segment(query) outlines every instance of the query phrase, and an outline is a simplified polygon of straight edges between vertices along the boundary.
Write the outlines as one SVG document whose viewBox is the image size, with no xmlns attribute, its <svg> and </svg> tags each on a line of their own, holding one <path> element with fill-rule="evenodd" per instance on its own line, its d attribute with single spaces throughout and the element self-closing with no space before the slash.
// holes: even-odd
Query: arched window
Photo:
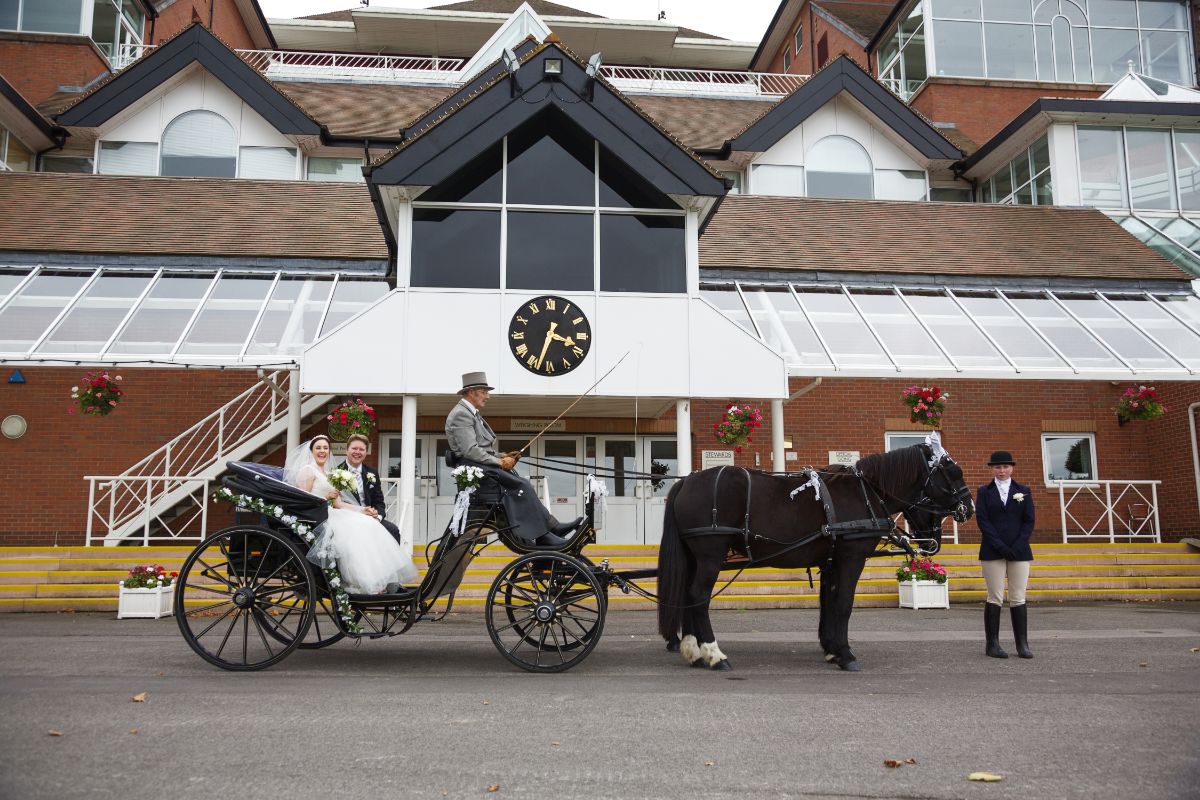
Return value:
<svg viewBox="0 0 1200 800">
<path fill-rule="evenodd" d="M 205 177 L 234 177 L 236 172 L 237 138 L 234 129 L 226 119 L 212 111 L 189 111 L 175 118 L 165 129 L 162 137 L 160 174 L 164 176 Z"/>
<path fill-rule="evenodd" d="M 807 193 L 809 197 L 852 199 L 870 199 L 874 198 L 873 168 L 869 153 L 856 141 L 845 136 L 835 135 L 826 137 L 817 142 L 809 152 L 806 165 Z"/>
</svg>

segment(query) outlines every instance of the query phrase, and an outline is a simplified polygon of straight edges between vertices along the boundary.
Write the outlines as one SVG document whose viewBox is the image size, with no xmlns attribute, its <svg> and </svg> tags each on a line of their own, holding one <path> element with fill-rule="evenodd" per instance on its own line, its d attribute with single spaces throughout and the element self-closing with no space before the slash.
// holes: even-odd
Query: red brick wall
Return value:
<svg viewBox="0 0 1200 800">
<path fill-rule="evenodd" d="M 780 20 L 778 27 L 786 26 L 788 32 L 785 47 L 792 49 L 792 61 L 790 69 L 784 70 L 783 46 L 774 55 L 770 63 L 763 71 L 780 73 L 787 72 L 793 74 L 811 74 L 823 65 L 818 62 L 817 43 L 825 36 L 829 62 L 844 53 L 869 70 L 868 58 L 864 47 L 826 19 L 813 12 L 811 4 L 805 2 L 799 9 L 797 15 L 788 21 Z M 794 41 L 796 29 L 799 24 L 803 25 L 801 53 L 797 56 L 794 51 Z M 862 2 L 888 6 L 894 4 L 894 0 L 862 0 Z"/>
<path fill-rule="evenodd" d="M 196 17 L 207 28 L 209 21 L 210 3 L 214 3 L 211 31 L 234 49 L 257 49 L 235 4 L 230 0 L 178 0 L 160 14 L 154 25 L 154 44 L 159 43 L 177 33 L 191 24 Z"/>
<path fill-rule="evenodd" d="M 1067 88 L 1059 85 L 1024 86 L 984 85 L 980 82 L 958 83 L 948 78 L 931 78 L 911 100 L 910 105 L 931 121 L 954 123 L 962 133 L 981 146 L 1040 97 L 1067 97 L 1094 98 L 1099 96 L 1099 91 Z"/>
<path fill-rule="evenodd" d="M 124 402 L 107 417 L 69 415 L 71 389 L 88 370 L 81 368 L 29 368 L 21 368 L 26 384 L 0 384 L 0 415 L 20 414 L 28 421 L 28 433 L 18 441 L 0 437 L 0 485 L 7 487 L 0 494 L 0 545 L 25 545 L 82 544 L 87 514 L 87 475 L 118 474 L 245 389 L 254 379 L 253 372 L 138 368 L 111 371 L 123 377 Z"/>
<path fill-rule="evenodd" d="M 59 86 L 84 86 L 108 71 L 109 66 L 94 46 L 81 40 L 80 44 L 31 40 L 27 41 L 0 40 L 0 73 L 31 103 L 36 105 L 59 90 Z"/>
<path fill-rule="evenodd" d="M 943 443 L 963 468 L 972 491 L 992 478 L 986 463 L 993 449 L 1010 449 L 1018 465 L 1013 477 L 1032 488 L 1039 517 L 1034 541 L 1061 542 L 1060 507 L 1057 491 L 1046 488 L 1042 474 L 1041 437 L 1043 420 L 1094 421 L 1099 479 L 1163 480 L 1162 525 L 1165 540 L 1200 534 L 1187 431 L 1186 404 L 1200 401 L 1200 382 L 1156 384 L 1171 399 L 1171 413 L 1161 420 L 1118 426 L 1113 408 L 1122 387 L 1105 382 L 964 380 L 939 382 L 951 395 L 943 428 Z M 790 439 L 799 460 L 787 463 L 788 470 L 827 464 L 829 450 L 858 450 L 862 455 L 883 450 L 887 419 L 907 416 L 900 399 L 903 388 L 913 381 L 882 379 L 826 379 L 817 389 L 785 405 L 785 439 Z M 694 441 L 693 466 L 699 469 L 701 449 L 722 449 L 711 434 L 711 426 L 722 414 L 727 401 L 695 401 L 692 406 Z M 771 464 L 770 401 L 758 401 L 766 418 L 760 435 L 737 456 L 737 464 L 770 470 Z M 960 527 L 960 541 L 978 541 L 979 533 L 973 521 Z M 793 391 L 809 382 L 792 379 Z"/>
</svg>

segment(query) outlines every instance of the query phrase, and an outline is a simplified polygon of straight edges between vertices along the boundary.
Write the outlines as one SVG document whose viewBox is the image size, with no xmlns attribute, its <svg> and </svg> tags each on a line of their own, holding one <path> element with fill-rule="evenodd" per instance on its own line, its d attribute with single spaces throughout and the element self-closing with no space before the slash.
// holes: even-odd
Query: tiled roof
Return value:
<svg viewBox="0 0 1200 800">
<path fill-rule="evenodd" d="M 187 178 L 171 178 L 35 173 L 0 173 L 0 249 L 41 252 L 108 253 L 322 259 L 388 259 L 388 250 L 365 184 Z"/>
<path fill-rule="evenodd" d="M 389 137 L 400 140 L 400 129 L 446 98 L 449 92 L 446 88 L 379 84 L 333 83 L 298 83 L 277 81 L 272 84 L 303 108 L 309 115 L 322 124 L 335 136 L 360 137 Z"/>
<path fill-rule="evenodd" d="M 540 16 L 580 17 L 605 18 L 600 15 L 543 0 L 467 0 L 463 2 L 457 2 L 434 6 L 431 10 L 487 13 L 485 12 L 510 14 L 516 10 L 524 3 L 528 3 L 534 12 Z"/>
<path fill-rule="evenodd" d="M 773 106 L 774 102 L 743 100 L 638 95 L 628 97 L 664 128 L 689 147 L 696 150 L 718 150 L 730 139 Z"/>
<path fill-rule="evenodd" d="M 816 0 L 815 4 L 844 23 L 866 40 L 870 40 L 890 14 L 894 3 L 881 4 L 851 0 Z"/>
<path fill-rule="evenodd" d="M 851 272 L 873 272 L 984 276 L 1026 276 L 1186 280 L 1190 277 L 1132 236 L 1099 211 L 1087 209 L 976 204 L 834 200 L 737 195 L 727 197 L 709 223 L 700 241 L 700 265 L 707 268 Z"/>
</svg>

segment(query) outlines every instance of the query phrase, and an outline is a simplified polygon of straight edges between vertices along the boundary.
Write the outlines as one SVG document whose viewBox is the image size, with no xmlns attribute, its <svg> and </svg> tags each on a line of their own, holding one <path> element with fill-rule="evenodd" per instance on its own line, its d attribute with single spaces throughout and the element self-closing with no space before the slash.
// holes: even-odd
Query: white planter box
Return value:
<svg viewBox="0 0 1200 800">
<path fill-rule="evenodd" d="M 948 583 L 937 583 L 936 581 L 920 580 L 898 582 L 899 590 L 899 607 L 916 609 L 929 608 L 949 608 L 949 600 Z"/>
<path fill-rule="evenodd" d="M 126 589 L 122 581 L 119 587 L 118 619 L 127 618 L 159 618 L 172 615 L 175 585 L 149 588 Z"/>
</svg>

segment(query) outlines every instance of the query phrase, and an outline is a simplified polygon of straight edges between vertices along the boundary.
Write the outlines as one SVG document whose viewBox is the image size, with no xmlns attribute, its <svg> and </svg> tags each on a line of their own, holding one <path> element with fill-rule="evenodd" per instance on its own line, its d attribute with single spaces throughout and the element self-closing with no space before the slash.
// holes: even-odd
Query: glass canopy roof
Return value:
<svg viewBox="0 0 1200 800">
<path fill-rule="evenodd" d="M 786 357 L 791 375 L 906 376 L 958 375 L 968 377 L 1127 379 L 1188 379 L 1200 372 L 1200 298 L 1193 294 L 1125 293 L 1090 291 L 873 287 L 790 285 L 712 284 L 702 286 L 702 296 L 740 325 Z"/>
<path fill-rule="evenodd" d="M 1111 217 L 1128 232 L 1188 273 L 1200 278 L 1200 220 L 1181 215 L 1152 216 L 1135 213 L 1131 216 L 1122 216 L 1114 212 Z"/>
<path fill-rule="evenodd" d="M 0 268 L 0 360 L 29 362 L 209 364 L 216 365 L 259 366 L 295 363 L 304 347 L 384 296 L 390 288 L 385 281 L 321 274 L 116 268 L 66 269 L 45 266 L 33 268 Z"/>
</svg>

